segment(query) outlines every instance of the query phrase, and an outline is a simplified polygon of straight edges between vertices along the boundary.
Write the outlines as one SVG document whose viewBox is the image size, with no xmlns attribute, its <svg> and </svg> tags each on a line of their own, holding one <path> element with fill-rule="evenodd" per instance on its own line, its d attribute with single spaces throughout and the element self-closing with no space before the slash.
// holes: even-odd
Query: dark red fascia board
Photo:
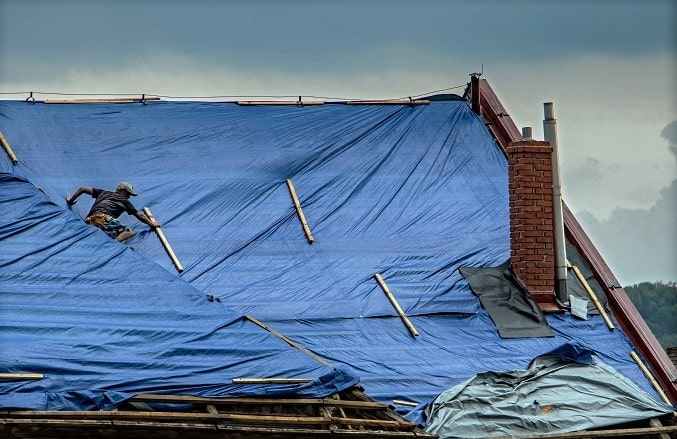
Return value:
<svg viewBox="0 0 677 439">
<path fill-rule="evenodd" d="M 673 403 L 677 405 L 677 370 L 660 344 L 606 263 L 569 208 L 564 203 L 564 212 L 565 232 L 568 240 L 578 249 L 589 265 L 595 277 L 606 293 L 610 309 L 615 318 L 649 366 L 659 384 Z M 508 143 L 521 140 L 521 133 L 486 80 L 482 78 L 479 83 L 481 112 L 489 128 L 505 154 Z"/>
<path fill-rule="evenodd" d="M 631 300 L 573 214 L 565 204 L 564 211 L 565 233 L 570 242 L 574 244 L 589 264 L 597 280 L 605 291 L 613 314 L 617 321 L 649 365 L 660 385 L 674 405 L 677 400 L 677 370 L 665 351 L 635 307 Z"/>
</svg>

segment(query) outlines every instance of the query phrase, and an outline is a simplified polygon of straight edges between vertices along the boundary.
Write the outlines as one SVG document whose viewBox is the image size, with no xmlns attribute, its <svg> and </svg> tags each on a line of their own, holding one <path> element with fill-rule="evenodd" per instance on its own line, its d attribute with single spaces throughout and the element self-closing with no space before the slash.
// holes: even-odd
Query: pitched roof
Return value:
<svg viewBox="0 0 677 439">
<path fill-rule="evenodd" d="M 556 337 L 503 340 L 457 268 L 464 266 L 496 266 L 509 258 L 507 163 L 493 135 L 462 99 L 415 105 L 330 105 L 242 106 L 234 103 L 150 102 L 146 105 L 55 105 L 2 102 L 0 127 L 19 158 L 19 164 L 0 158 L 1 203 L 0 228 L 3 244 L 0 306 L 12 316 L 12 324 L 0 327 L 0 337 L 9 354 L 0 360 L 0 371 L 44 373 L 44 381 L 0 383 L 0 406 L 43 410 L 111 408 L 139 393 L 224 397 L 275 395 L 320 398 L 346 390 L 359 380 L 368 395 L 382 402 L 404 400 L 421 404 L 480 371 L 522 369 L 535 357 L 573 340 L 593 351 L 651 395 L 657 394 L 627 352 L 633 347 L 622 331 L 609 331 L 599 316 L 582 323 L 566 313 L 546 317 Z M 184 268 L 179 274 L 155 235 L 130 217 L 122 219 L 138 233 L 125 244 L 119 244 L 82 222 L 91 202 L 84 197 L 69 212 L 64 197 L 82 185 L 112 189 L 120 180 L 132 181 L 139 194 L 136 207 L 149 206 Z M 379 273 L 419 335 L 413 336 L 375 278 Z M 306 383 L 240 384 L 233 378 L 308 378 Z M 307 241 L 286 181 L 291 180 L 314 241 Z"/>
</svg>

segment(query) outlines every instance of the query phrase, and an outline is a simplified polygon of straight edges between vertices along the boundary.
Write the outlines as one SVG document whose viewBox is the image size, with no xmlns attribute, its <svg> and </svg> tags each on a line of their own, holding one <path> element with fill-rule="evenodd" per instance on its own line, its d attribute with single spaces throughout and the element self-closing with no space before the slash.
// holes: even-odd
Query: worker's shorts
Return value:
<svg viewBox="0 0 677 439">
<path fill-rule="evenodd" d="M 124 225 L 116 218 L 104 213 L 94 213 L 85 219 L 86 223 L 96 226 L 103 231 L 109 236 L 114 239 L 121 233 L 125 231 L 131 231 L 131 229 Z"/>
</svg>

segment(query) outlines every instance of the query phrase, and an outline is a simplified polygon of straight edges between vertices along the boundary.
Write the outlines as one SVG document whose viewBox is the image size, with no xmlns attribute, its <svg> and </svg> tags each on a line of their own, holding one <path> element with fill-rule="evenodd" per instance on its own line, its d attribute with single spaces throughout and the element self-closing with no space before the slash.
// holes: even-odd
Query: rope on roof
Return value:
<svg viewBox="0 0 677 439">
<path fill-rule="evenodd" d="M 159 99 L 176 100 L 230 100 L 230 102 L 254 102 L 258 100 L 266 100 L 271 102 L 271 104 L 280 105 L 279 100 L 293 102 L 297 105 L 301 100 L 301 96 L 297 95 L 192 95 L 188 96 L 141 93 L 82 93 L 60 92 L 28 91 L 14 91 L 10 92 L 0 92 L 0 96 L 23 95 L 29 95 L 26 100 L 35 103 L 35 99 L 34 95 L 72 97 L 81 97 L 104 99 L 114 97 L 124 98 L 129 99 L 129 96 L 136 96 L 141 95 L 145 98 L 137 99 L 134 102 L 143 102 L 143 100 L 155 100 Z M 434 90 L 412 95 L 395 98 L 374 99 L 319 96 L 315 96 L 307 95 L 306 98 L 323 101 L 342 102 L 372 101 L 380 103 L 387 101 L 391 101 L 416 100 L 422 97 L 466 87 L 466 83 L 458 85 Z M 76 103 L 88 103 L 82 98 Z M 66 102 L 57 102 L 60 103 L 71 103 L 71 100 L 62 100 Z M 309 105 L 311 104 L 303 101 L 303 105 Z M 54 99 L 50 103 L 57 103 Z"/>
</svg>

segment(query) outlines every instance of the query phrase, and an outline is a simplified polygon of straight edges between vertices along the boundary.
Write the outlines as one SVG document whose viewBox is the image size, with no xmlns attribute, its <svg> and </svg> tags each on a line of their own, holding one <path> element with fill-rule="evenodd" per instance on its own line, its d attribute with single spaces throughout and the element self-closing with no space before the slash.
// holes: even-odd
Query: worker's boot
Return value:
<svg viewBox="0 0 677 439">
<path fill-rule="evenodd" d="M 130 230 L 126 230 L 121 233 L 115 238 L 117 242 L 122 242 L 131 237 L 134 233 L 134 232 Z"/>
</svg>

